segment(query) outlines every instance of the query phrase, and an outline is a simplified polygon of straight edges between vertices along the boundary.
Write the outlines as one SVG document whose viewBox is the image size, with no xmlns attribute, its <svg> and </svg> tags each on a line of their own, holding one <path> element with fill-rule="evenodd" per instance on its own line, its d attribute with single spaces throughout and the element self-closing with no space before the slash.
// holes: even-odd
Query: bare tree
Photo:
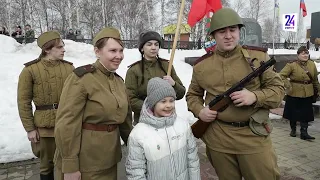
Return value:
<svg viewBox="0 0 320 180">
<path fill-rule="evenodd" d="M 154 30 L 162 33 L 164 26 L 169 25 L 176 24 L 181 0 L 130 0 L 0 0 L 0 23 L 10 29 L 17 25 L 24 26 L 30 23 L 37 35 L 45 31 L 52 30 L 57 30 L 64 36 L 67 28 L 81 28 L 86 36 L 92 37 L 102 28 L 108 26 L 119 28 L 124 39 L 137 39 L 139 34 L 146 30 Z M 205 36 L 205 18 L 192 29 L 192 39 L 196 39 Z M 186 4 L 182 22 L 186 23 L 192 0 L 186 0 Z M 230 0 L 222 0 L 223 6 L 230 6 Z M 161 7 L 160 11 L 157 11 L 156 7 Z"/>
<path fill-rule="evenodd" d="M 247 9 L 247 13 L 244 15 L 247 17 L 252 18 L 259 22 L 262 22 L 263 19 L 268 17 L 269 12 L 273 10 L 271 4 L 270 0 L 248 0 L 249 4 L 248 8 Z"/>
<path fill-rule="evenodd" d="M 58 13 L 56 14 L 60 15 L 61 21 L 60 20 L 61 24 L 57 24 L 58 26 L 58 28 L 62 33 L 64 36 L 66 29 L 67 18 L 65 2 L 64 0 L 50 0 L 50 5 L 51 5 L 50 7 L 56 12 L 52 12 L 53 14 L 51 15 Z M 53 15 L 52 18 L 54 18 Z M 57 21 L 56 23 L 58 23 Z"/>
<path fill-rule="evenodd" d="M 44 30 L 45 30 L 45 31 L 49 29 L 49 19 L 48 10 L 47 1 L 45 0 L 39 0 L 39 5 L 40 3 L 39 9 L 40 11 L 41 10 L 41 15 L 39 10 L 38 13 L 38 16 L 41 16 L 43 14 L 45 22 L 45 24 L 46 28 L 44 29 L 43 29 L 41 25 L 42 25 L 41 17 L 40 19 L 39 17 L 39 22 L 41 33 Z"/>
<path fill-rule="evenodd" d="M 146 30 L 150 30 L 151 28 L 148 24 L 153 24 L 156 18 L 155 19 L 155 14 L 151 13 L 147 14 L 147 9 L 148 7 L 148 11 L 153 12 L 153 5 L 151 5 L 155 2 L 149 0 L 146 5 L 146 1 L 144 0 L 129 1 L 125 0 L 119 0 L 117 4 L 117 10 L 115 16 L 116 24 L 120 26 L 119 27 L 125 39 L 137 39 L 140 33 Z"/>
<path fill-rule="evenodd" d="M 0 24 L 8 28 L 8 29 L 11 28 L 9 24 L 11 23 L 8 22 L 9 14 L 8 8 L 9 6 L 9 2 L 6 0 L 0 0 L 0 5 L 1 3 L 0 10 Z"/>
<path fill-rule="evenodd" d="M 292 32 L 288 31 L 284 33 L 284 38 L 291 43 L 296 42 L 296 32 Z"/>
<path fill-rule="evenodd" d="M 160 0 L 161 5 L 160 3 L 161 9 L 161 26 L 160 24 L 161 32 L 161 36 L 163 36 L 164 21 L 165 13 L 165 7 L 166 1 L 164 0 Z"/>
<path fill-rule="evenodd" d="M 21 22 L 24 27 L 26 24 L 26 18 L 27 4 L 26 0 L 16 0 L 15 2 L 16 4 L 20 10 L 21 15 L 20 18 L 21 18 L 20 21 L 21 19 L 20 24 Z"/>
<path fill-rule="evenodd" d="M 221 0 L 221 2 L 224 8 L 225 7 L 230 7 L 230 0 Z"/>
<path fill-rule="evenodd" d="M 272 36 L 273 38 L 273 19 L 269 18 L 265 19 L 263 23 L 262 36 L 264 42 L 268 42 L 269 43 L 273 41 Z"/>
<path fill-rule="evenodd" d="M 101 5 L 102 15 L 103 25 L 106 26 L 112 26 L 112 25 L 114 21 L 115 9 L 114 7 L 116 6 L 116 2 L 118 1 L 114 0 L 101 0 Z"/>
<path fill-rule="evenodd" d="M 86 24 L 87 27 L 91 38 L 93 38 L 96 33 L 103 27 L 104 22 L 102 22 L 100 17 L 101 17 L 102 14 L 99 13 L 101 9 L 100 4 L 94 2 L 90 0 L 83 0 L 82 6 L 81 7 L 83 16 L 83 20 L 82 23 Z"/>
<path fill-rule="evenodd" d="M 243 16 L 247 10 L 248 6 L 247 8 L 247 0 L 235 0 L 232 6 L 230 7 L 233 9 L 241 16 Z"/>
</svg>

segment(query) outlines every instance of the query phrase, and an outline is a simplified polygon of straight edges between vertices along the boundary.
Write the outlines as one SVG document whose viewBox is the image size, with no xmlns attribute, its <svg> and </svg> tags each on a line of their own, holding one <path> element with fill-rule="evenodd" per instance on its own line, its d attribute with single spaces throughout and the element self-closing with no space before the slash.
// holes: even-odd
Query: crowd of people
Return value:
<svg viewBox="0 0 320 180">
<path fill-rule="evenodd" d="M 35 41 L 35 35 L 34 31 L 29 24 L 25 25 L 24 32 L 21 26 L 16 26 L 15 31 L 11 33 L 11 36 L 8 31 L 4 26 L 0 27 L 0 34 L 7 35 L 5 36 L 10 36 L 16 39 L 20 44 L 24 43 L 26 44 L 31 43 Z"/>
<path fill-rule="evenodd" d="M 0 26 L 0 34 L 8 36 L 12 36 L 11 37 L 16 39 L 17 42 L 21 44 L 23 43 L 27 44 L 29 43 L 33 43 L 36 39 L 35 35 L 35 31 L 31 28 L 31 25 L 27 24 L 24 29 L 19 25 L 15 27 L 15 30 L 10 34 L 6 27 L 2 26 Z M 81 32 L 81 30 L 76 30 L 75 34 L 73 30 L 74 29 L 69 29 L 64 37 L 66 38 L 64 39 L 68 39 L 79 42 L 83 42 L 84 40 L 84 36 Z"/>
<path fill-rule="evenodd" d="M 58 32 L 50 31 L 43 33 L 37 38 L 37 45 L 43 50 L 38 58 L 25 64 L 19 77 L 17 98 L 19 114 L 34 153 L 40 160 L 40 180 L 117 180 L 117 164 L 121 159 L 126 158 L 126 175 L 129 180 L 200 180 L 200 166 L 196 141 L 189 123 L 177 115 L 174 102 L 185 97 L 188 108 L 198 120 L 205 123 L 209 126 L 201 138 L 206 145 L 207 158 L 215 169 L 220 180 L 239 180 L 243 179 L 280 180 L 280 175 L 276 154 L 273 147 L 270 135 L 272 128 L 268 127 L 269 109 L 279 107 L 287 90 L 287 100 L 284 116 L 289 119 L 292 130 L 289 136 L 295 136 L 296 121 L 300 121 L 301 129 L 300 139 L 305 140 L 314 140 L 307 132 L 307 122 L 312 121 L 313 117 L 310 107 L 314 95 L 318 94 L 319 83 L 316 75 L 317 71 L 313 62 L 309 60 L 309 51 L 304 47 L 299 48 L 297 60 L 287 65 L 279 75 L 270 68 L 253 80 L 243 89 L 233 92 L 228 98 L 229 106 L 221 110 L 212 110 L 208 105 L 211 100 L 231 87 L 260 66 L 261 62 L 270 60 L 266 49 L 258 47 L 239 46 L 240 30 L 244 25 L 239 15 L 231 8 L 223 8 L 214 13 L 211 20 L 210 34 L 216 41 L 215 49 L 198 59 L 194 66 L 190 86 L 186 89 L 175 70 L 166 59 L 160 57 L 159 52 L 162 42 L 161 36 L 156 32 L 150 30 L 139 35 L 138 45 L 141 58 L 128 67 L 125 79 L 121 78 L 116 72 L 124 58 L 124 46 L 119 30 L 111 27 L 102 28 L 93 39 L 94 50 L 97 60 L 91 64 L 75 68 L 71 62 L 64 60 L 65 45 Z M 121 156 L 120 136 L 128 148 L 128 157 Z M 71 28 L 66 39 L 78 38 Z M 33 114 L 32 102 L 36 109 Z M 307 117 L 304 113 L 311 113 Z"/>
</svg>

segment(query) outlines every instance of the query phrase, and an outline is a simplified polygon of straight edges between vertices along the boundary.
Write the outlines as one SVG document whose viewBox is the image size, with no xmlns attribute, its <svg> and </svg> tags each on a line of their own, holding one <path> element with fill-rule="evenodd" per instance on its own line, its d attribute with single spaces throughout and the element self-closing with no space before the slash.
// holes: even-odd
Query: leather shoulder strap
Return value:
<svg viewBox="0 0 320 180">
<path fill-rule="evenodd" d="M 307 74 L 311 81 L 313 81 L 313 78 L 310 72 L 303 66 L 298 62 L 296 62 L 305 72 Z"/>
<path fill-rule="evenodd" d="M 242 50 L 241 48 L 242 53 L 249 64 L 252 70 L 254 71 L 256 68 L 253 63 L 256 59 L 257 58 L 251 59 L 247 50 L 247 49 L 242 48 Z"/>
</svg>

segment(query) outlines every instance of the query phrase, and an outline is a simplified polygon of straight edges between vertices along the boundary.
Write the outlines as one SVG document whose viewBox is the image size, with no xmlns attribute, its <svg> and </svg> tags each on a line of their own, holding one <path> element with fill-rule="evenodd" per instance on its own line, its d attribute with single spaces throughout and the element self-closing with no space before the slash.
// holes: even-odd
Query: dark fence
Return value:
<svg viewBox="0 0 320 180">
<path fill-rule="evenodd" d="M 200 42 L 190 41 L 179 41 L 178 40 L 176 49 L 183 49 L 187 50 L 200 49 L 204 48 L 204 42 L 198 43 Z M 308 44 L 306 43 L 299 43 L 301 44 L 295 43 L 287 43 L 285 46 L 285 43 L 275 43 L 274 45 L 275 49 L 298 49 L 300 45 L 301 46 L 305 46 Z M 122 40 L 124 44 L 124 47 L 129 49 L 138 48 L 138 41 L 136 40 Z M 21 43 L 29 43 L 33 42 L 37 39 L 35 38 L 16 38 L 17 42 Z M 163 41 L 162 48 L 165 49 L 172 49 L 173 43 L 173 41 Z M 80 42 L 90 44 L 92 44 L 92 39 L 76 39 L 73 41 Z M 262 47 L 273 49 L 273 43 L 262 43 Z M 310 50 L 315 50 L 315 45 L 310 43 Z"/>
</svg>

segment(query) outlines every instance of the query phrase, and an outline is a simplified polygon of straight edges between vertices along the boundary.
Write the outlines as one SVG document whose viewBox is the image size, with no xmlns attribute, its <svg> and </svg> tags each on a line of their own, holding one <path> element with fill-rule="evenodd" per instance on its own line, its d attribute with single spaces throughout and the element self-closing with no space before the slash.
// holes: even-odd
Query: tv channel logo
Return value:
<svg viewBox="0 0 320 180">
<path fill-rule="evenodd" d="M 283 30 L 286 31 L 290 31 L 297 32 L 298 22 L 298 17 L 297 13 L 292 13 L 288 14 L 284 14 L 283 17 Z"/>
</svg>

